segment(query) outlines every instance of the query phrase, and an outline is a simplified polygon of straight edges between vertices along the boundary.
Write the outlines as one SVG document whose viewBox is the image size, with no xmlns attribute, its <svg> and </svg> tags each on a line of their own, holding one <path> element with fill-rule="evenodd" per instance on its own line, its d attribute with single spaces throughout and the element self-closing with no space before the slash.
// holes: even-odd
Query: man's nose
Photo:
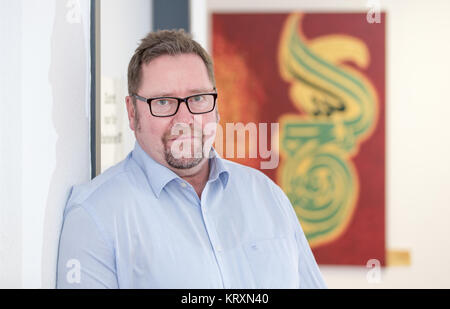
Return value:
<svg viewBox="0 0 450 309">
<path fill-rule="evenodd" d="M 175 122 L 185 123 L 189 124 L 193 123 L 193 117 L 194 115 L 190 113 L 188 108 L 187 107 L 187 102 L 181 102 L 177 112 L 174 117 L 175 117 Z"/>
</svg>

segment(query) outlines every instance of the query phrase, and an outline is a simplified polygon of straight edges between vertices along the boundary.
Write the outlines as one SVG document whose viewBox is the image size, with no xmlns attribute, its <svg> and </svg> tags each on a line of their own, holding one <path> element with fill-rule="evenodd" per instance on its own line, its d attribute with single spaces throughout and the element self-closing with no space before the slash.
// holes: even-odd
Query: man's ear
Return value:
<svg viewBox="0 0 450 309">
<path fill-rule="evenodd" d="M 130 96 L 126 96 L 126 105 L 129 122 L 130 129 L 134 131 L 135 131 L 136 128 L 135 127 L 136 122 L 135 119 L 135 107 L 133 103 L 133 98 Z"/>
</svg>

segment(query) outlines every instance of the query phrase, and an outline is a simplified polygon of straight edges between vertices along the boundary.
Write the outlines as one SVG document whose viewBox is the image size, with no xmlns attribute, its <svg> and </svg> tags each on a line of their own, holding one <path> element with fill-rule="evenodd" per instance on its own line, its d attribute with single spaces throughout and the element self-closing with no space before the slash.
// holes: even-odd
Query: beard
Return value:
<svg viewBox="0 0 450 309">
<path fill-rule="evenodd" d="M 213 142 L 210 143 L 211 136 L 207 136 L 200 130 L 196 130 L 192 126 L 182 125 L 177 127 L 177 123 L 173 128 L 165 133 L 162 138 L 162 142 L 164 147 L 164 154 L 167 164 L 173 168 L 180 169 L 190 169 L 200 164 L 205 157 L 208 157 Z M 183 134 L 176 134 L 174 135 L 171 133 L 177 130 L 183 130 Z M 188 137 L 188 138 L 179 140 L 180 137 Z"/>
</svg>

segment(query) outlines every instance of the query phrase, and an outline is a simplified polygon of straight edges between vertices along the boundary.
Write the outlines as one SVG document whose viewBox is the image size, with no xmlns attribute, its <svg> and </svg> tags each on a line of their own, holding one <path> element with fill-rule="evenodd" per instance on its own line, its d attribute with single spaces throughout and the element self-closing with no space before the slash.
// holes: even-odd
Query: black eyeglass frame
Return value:
<svg viewBox="0 0 450 309">
<path fill-rule="evenodd" d="M 178 111 L 181 103 L 185 102 L 187 108 L 191 114 L 196 114 L 194 115 L 208 113 L 214 110 L 216 103 L 217 95 L 219 95 L 215 92 L 211 92 L 213 93 L 201 93 L 188 96 L 184 98 L 166 96 L 149 98 L 145 98 L 136 94 L 131 95 L 141 101 L 145 102 L 149 105 L 149 109 L 152 116 L 157 117 L 170 117 L 175 115 Z M 152 101 L 159 99 L 176 99 L 178 102 L 177 108 L 173 114 L 161 116 L 162 115 L 157 115 L 153 114 L 151 106 Z M 202 95 L 212 95 L 214 99 L 212 108 L 208 111 L 204 112 L 192 112 L 190 108 L 187 100 L 193 97 L 200 96 Z"/>
</svg>

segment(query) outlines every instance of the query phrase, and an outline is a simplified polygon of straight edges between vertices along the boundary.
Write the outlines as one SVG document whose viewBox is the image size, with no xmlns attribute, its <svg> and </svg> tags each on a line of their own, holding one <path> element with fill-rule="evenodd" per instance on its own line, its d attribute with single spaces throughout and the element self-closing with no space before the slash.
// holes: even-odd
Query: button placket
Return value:
<svg viewBox="0 0 450 309">
<path fill-rule="evenodd" d="M 225 285 L 224 280 L 222 266 L 222 260 L 221 253 L 223 252 L 223 248 L 218 243 L 218 238 L 216 233 L 215 226 L 209 219 L 209 212 L 205 204 L 206 204 L 208 188 L 208 183 L 205 187 L 204 196 L 203 194 L 200 202 L 201 210 L 206 230 L 213 252 L 222 280 L 222 284 Z"/>
</svg>

